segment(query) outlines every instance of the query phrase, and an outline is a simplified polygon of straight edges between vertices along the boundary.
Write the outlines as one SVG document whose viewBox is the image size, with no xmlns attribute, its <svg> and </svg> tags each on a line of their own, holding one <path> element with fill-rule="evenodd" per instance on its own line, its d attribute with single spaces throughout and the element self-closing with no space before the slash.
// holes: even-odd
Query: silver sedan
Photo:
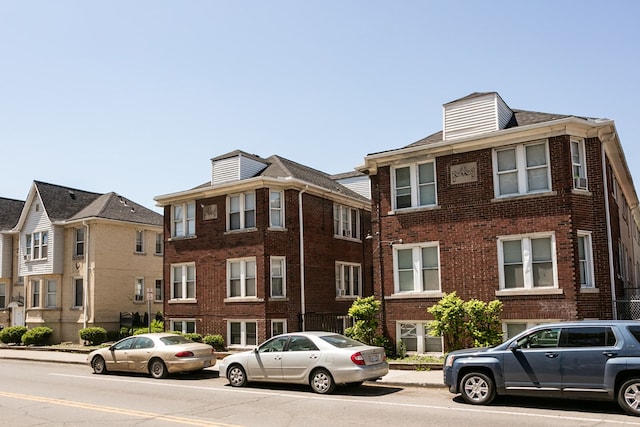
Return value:
<svg viewBox="0 0 640 427">
<path fill-rule="evenodd" d="M 209 345 L 192 341 L 179 334 L 167 333 L 150 333 L 137 335 L 125 338 L 108 347 L 95 350 L 90 353 L 87 360 L 95 373 L 102 374 L 113 371 L 148 373 L 155 378 L 164 378 L 170 373 L 202 370 L 215 364 L 216 360 L 213 347 Z"/>
<path fill-rule="evenodd" d="M 384 348 L 369 346 L 339 334 L 327 332 L 298 332 L 280 335 L 272 338 L 253 350 L 226 356 L 219 365 L 220 377 L 226 377 L 233 387 L 243 386 L 250 381 L 309 384 L 314 392 L 323 394 L 332 392 L 336 385 L 360 385 L 365 381 L 377 379 L 389 373 Z"/>
</svg>

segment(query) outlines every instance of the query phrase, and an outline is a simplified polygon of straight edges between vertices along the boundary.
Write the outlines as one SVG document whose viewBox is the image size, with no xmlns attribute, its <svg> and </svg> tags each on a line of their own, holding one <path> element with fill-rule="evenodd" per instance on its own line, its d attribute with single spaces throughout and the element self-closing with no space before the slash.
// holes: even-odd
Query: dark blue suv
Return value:
<svg viewBox="0 0 640 427">
<path fill-rule="evenodd" d="M 460 393 L 466 402 L 472 404 L 488 404 L 498 395 L 510 395 L 591 399 L 596 400 L 617 400 L 620 406 L 631 415 L 640 416 L 640 321 L 580 321 L 538 325 L 495 347 L 460 350 L 449 353 L 446 358 L 444 368 L 444 382 L 452 393 Z"/>
</svg>

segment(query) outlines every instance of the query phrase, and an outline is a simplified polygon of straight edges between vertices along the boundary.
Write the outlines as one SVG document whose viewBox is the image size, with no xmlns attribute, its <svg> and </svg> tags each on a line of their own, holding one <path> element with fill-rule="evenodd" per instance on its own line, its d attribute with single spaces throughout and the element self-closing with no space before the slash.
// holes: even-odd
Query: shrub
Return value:
<svg viewBox="0 0 640 427">
<path fill-rule="evenodd" d="M 101 344 L 106 341 L 107 337 L 107 332 L 104 328 L 100 327 L 87 327 L 89 328 L 84 328 L 79 331 L 79 335 L 82 340 L 87 341 L 92 345 L 97 345 Z"/>
<path fill-rule="evenodd" d="M 224 340 L 223 336 L 218 334 L 217 335 L 213 335 L 209 334 L 204 337 L 203 340 L 204 343 L 210 345 L 214 348 L 215 351 L 222 352 L 226 350 Z"/>
<path fill-rule="evenodd" d="M 195 342 L 199 342 L 202 343 L 203 341 L 203 336 L 197 333 L 184 333 L 183 336 L 188 339 Z"/>
<path fill-rule="evenodd" d="M 381 308 L 381 302 L 372 296 L 364 298 L 357 298 L 347 312 L 354 320 L 354 325 L 345 330 L 345 335 L 368 345 L 374 345 L 377 337 L 377 330 L 379 322 L 377 318 Z"/>
<path fill-rule="evenodd" d="M 24 326 L 11 326 L 0 331 L 0 341 L 6 344 L 20 344 L 22 341 L 22 337 L 26 331 L 27 332 L 28 328 Z"/>
<path fill-rule="evenodd" d="M 113 331 L 107 331 L 107 341 L 116 341 L 120 339 L 121 335 L 121 331 L 115 331 L 111 330 Z"/>
<path fill-rule="evenodd" d="M 52 335 L 53 331 L 51 328 L 45 327 L 37 327 L 26 331 L 22 336 L 22 343 L 25 345 L 43 345 L 47 342 L 48 338 Z"/>
</svg>

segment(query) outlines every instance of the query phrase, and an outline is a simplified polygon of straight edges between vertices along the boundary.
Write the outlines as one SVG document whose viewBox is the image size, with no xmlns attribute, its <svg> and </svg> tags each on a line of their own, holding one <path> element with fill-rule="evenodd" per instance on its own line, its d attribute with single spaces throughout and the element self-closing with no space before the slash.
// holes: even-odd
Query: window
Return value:
<svg viewBox="0 0 640 427">
<path fill-rule="evenodd" d="M 398 245 L 394 246 L 394 269 L 395 293 L 428 292 L 440 292 L 439 248 L 437 243 L 429 243 L 414 246 Z"/>
<path fill-rule="evenodd" d="M 256 297 L 256 262 L 254 258 L 230 260 L 227 263 L 227 294 L 230 298 L 239 297 Z"/>
<path fill-rule="evenodd" d="M 286 321 L 285 319 L 273 319 L 271 322 L 271 335 L 272 337 L 278 335 L 283 334 L 287 332 Z"/>
<path fill-rule="evenodd" d="M 554 235 L 537 234 L 529 236 L 510 236 L 499 239 L 500 289 L 519 289 L 550 288 L 557 287 L 555 251 L 555 240 Z"/>
<path fill-rule="evenodd" d="M 143 302 L 144 300 L 144 278 L 137 278 L 135 279 L 134 292 L 134 302 Z"/>
<path fill-rule="evenodd" d="M 37 308 L 36 307 L 41 307 L 40 300 L 40 280 L 33 280 L 29 283 L 31 283 L 32 297 L 32 302 L 31 307 Z"/>
<path fill-rule="evenodd" d="M 270 262 L 271 275 L 270 277 L 271 289 L 270 293 L 271 297 L 282 297 L 286 296 L 286 288 L 285 284 L 286 270 L 286 266 L 285 257 L 271 257 Z"/>
<path fill-rule="evenodd" d="M 6 306 L 6 284 L 0 284 L 0 308 L 5 308 Z"/>
<path fill-rule="evenodd" d="M 415 164 L 402 167 L 397 167 L 393 169 L 394 209 L 398 209 L 425 206 L 433 206 L 437 204 L 437 196 L 435 176 L 435 162 Z"/>
<path fill-rule="evenodd" d="M 548 150 L 546 141 L 520 145 L 513 147 L 494 151 L 494 184 L 496 197 L 511 196 L 546 191 L 550 191 L 550 173 L 548 163 Z"/>
<path fill-rule="evenodd" d="M 270 227 L 275 227 L 280 228 L 284 227 L 284 219 L 283 192 L 279 191 L 271 190 L 270 193 L 269 210 L 270 208 Z"/>
<path fill-rule="evenodd" d="M 557 348 L 559 345 L 561 330 L 560 328 L 550 328 L 538 330 L 523 337 L 518 339 L 517 344 L 518 348 Z"/>
<path fill-rule="evenodd" d="M 190 202 L 173 206 L 172 237 L 190 237 L 195 236 L 195 200 L 194 202 Z"/>
<path fill-rule="evenodd" d="M 48 234 L 47 230 L 42 232 L 35 232 L 35 233 L 26 235 L 26 246 L 25 255 L 27 261 L 31 260 L 46 259 L 48 255 Z"/>
<path fill-rule="evenodd" d="M 74 278 L 73 281 L 74 300 L 73 307 L 82 307 L 84 303 L 84 287 L 82 278 Z"/>
<path fill-rule="evenodd" d="M 55 280 L 47 280 L 46 308 L 47 307 L 51 308 L 57 306 L 57 284 Z"/>
<path fill-rule="evenodd" d="M 308 338 L 303 336 L 294 336 L 296 335 L 290 337 L 287 349 L 287 351 L 318 351 L 318 347 Z"/>
<path fill-rule="evenodd" d="M 74 256 L 84 256 L 84 252 L 85 238 L 84 236 L 85 232 L 84 227 L 80 227 L 82 228 L 76 228 L 74 231 L 75 240 L 74 247 Z"/>
<path fill-rule="evenodd" d="M 572 168 L 574 181 L 573 185 L 575 189 L 587 190 L 586 160 L 585 155 L 585 144 L 583 139 L 571 139 L 571 148 Z"/>
<path fill-rule="evenodd" d="M 334 235 L 338 236 L 349 237 L 356 239 L 360 239 L 360 221 L 359 210 L 345 206 L 334 204 Z"/>
<path fill-rule="evenodd" d="M 593 269 L 592 247 L 591 242 L 591 234 L 587 232 L 582 232 L 578 231 L 578 252 L 579 274 L 578 278 L 581 288 L 595 288 Z"/>
<path fill-rule="evenodd" d="M 441 336 L 433 336 L 430 332 L 430 322 L 399 322 L 397 325 L 398 331 L 398 335 L 404 344 L 407 352 L 414 353 L 427 353 L 431 352 L 438 353 L 443 353 L 443 342 Z"/>
<path fill-rule="evenodd" d="M 196 324 L 195 319 L 170 319 L 170 330 L 172 331 L 184 333 L 196 333 Z"/>
<path fill-rule="evenodd" d="M 243 193 L 241 194 L 229 196 L 227 200 L 227 221 L 229 230 L 238 230 L 242 229 L 253 228 L 256 226 L 255 217 L 255 193 Z"/>
<path fill-rule="evenodd" d="M 155 280 L 154 301 L 157 302 L 162 302 L 164 293 L 163 290 L 163 280 L 161 279 L 157 279 Z"/>
<path fill-rule="evenodd" d="M 155 252 L 153 252 L 157 255 L 159 255 L 163 254 L 163 234 L 161 233 L 156 233 L 155 238 Z"/>
<path fill-rule="evenodd" d="M 136 233 L 135 252 L 138 253 L 143 253 L 144 251 L 144 231 L 140 230 L 139 229 Z"/>
<path fill-rule="evenodd" d="M 611 327 L 579 327 L 567 328 L 563 331 L 563 335 L 561 339 L 561 345 L 564 347 L 608 347 L 615 346 L 616 342 L 616 337 Z"/>
<path fill-rule="evenodd" d="M 195 269 L 195 264 L 191 263 L 192 264 L 186 264 L 172 265 L 171 270 L 171 281 L 172 285 L 171 290 L 171 299 L 195 299 L 196 282 Z"/>
<path fill-rule="evenodd" d="M 228 324 L 228 335 L 229 346 L 253 346 L 257 345 L 257 323 L 254 321 L 230 321 Z"/>
<path fill-rule="evenodd" d="M 360 264 L 354 264 L 337 262 L 335 267 L 336 275 L 336 296 L 340 297 L 343 296 L 354 297 L 361 296 L 361 268 Z"/>
</svg>

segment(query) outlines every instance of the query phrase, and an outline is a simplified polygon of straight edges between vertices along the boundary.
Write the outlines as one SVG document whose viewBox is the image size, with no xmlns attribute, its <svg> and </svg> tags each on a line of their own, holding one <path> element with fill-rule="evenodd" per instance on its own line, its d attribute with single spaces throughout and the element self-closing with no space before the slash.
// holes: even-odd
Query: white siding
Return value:
<svg viewBox="0 0 640 427">
<path fill-rule="evenodd" d="M 360 177 L 352 177 L 338 180 L 338 182 L 353 191 L 371 200 L 371 193 L 370 180 L 368 176 L 364 175 Z"/>
<path fill-rule="evenodd" d="M 0 237 L 0 278 L 12 278 L 12 240 L 12 235 L 1 234 Z"/>
<path fill-rule="evenodd" d="M 498 130 L 504 128 L 511 118 L 511 111 L 496 93 L 492 93 L 484 96 L 475 97 L 470 99 L 464 99 L 458 102 L 451 103 L 444 106 L 444 139 L 447 140 L 477 135 Z"/>
<path fill-rule="evenodd" d="M 49 274 L 53 274 L 53 249 L 55 246 L 55 238 L 52 225 L 44 209 L 41 201 L 37 196 L 31 204 L 25 223 L 20 231 L 19 266 L 19 275 L 23 276 Z M 47 230 L 49 236 L 48 243 L 48 256 L 46 260 L 38 260 L 27 262 L 25 258 L 25 253 L 26 235 Z"/>
<path fill-rule="evenodd" d="M 254 160 L 241 155 L 213 161 L 212 164 L 212 185 L 221 184 L 227 182 L 240 180 L 250 178 L 256 175 L 266 167 L 265 163 Z"/>
</svg>

